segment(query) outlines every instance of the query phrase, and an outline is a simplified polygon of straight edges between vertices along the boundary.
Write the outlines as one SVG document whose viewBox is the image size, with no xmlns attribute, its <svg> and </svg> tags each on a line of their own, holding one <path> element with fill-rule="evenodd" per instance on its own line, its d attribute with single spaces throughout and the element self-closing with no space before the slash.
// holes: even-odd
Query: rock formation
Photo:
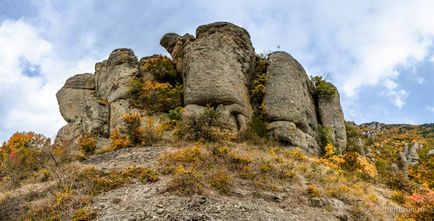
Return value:
<svg viewBox="0 0 434 221">
<path fill-rule="evenodd" d="M 179 103 L 185 108 L 184 116 L 202 112 L 208 105 L 221 112 L 225 128 L 235 132 L 243 131 L 248 128 L 249 122 L 256 113 L 252 107 L 249 89 L 255 74 L 255 52 L 251 42 L 249 33 L 244 29 L 233 24 L 225 22 L 218 22 L 197 27 L 196 36 L 188 34 L 181 36 L 174 33 L 165 34 L 159 42 L 170 54 L 177 71 L 181 73 L 184 93 L 183 98 Z M 343 113 L 340 104 L 338 93 L 325 96 L 317 94 L 315 85 L 309 78 L 301 64 L 286 52 L 279 51 L 270 54 L 267 59 L 266 80 L 263 98 L 264 115 L 272 136 L 286 144 L 298 147 L 315 154 L 321 153 L 319 124 L 332 129 L 332 141 L 338 150 L 345 151 L 346 143 L 346 133 Z M 57 95 L 60 111 L 63 117 L 68 124 L 59 131 L 56 141 L 72 141 L 82 133 L 88 133 L 107 138 L 112 131 L 121 125 L 121 115 L 125 112 L 139 112 L 146 116 L 146 111 L 132 108 L 129 98 L 129 82 L 136 78 L 156 80 L 152 73 L 147 73 L 144 67 L 154 60 L 155 56 L 144 57 L 139 61 L 131 49 L 117 49 L 112 52 L 107 60 L 97 63 L 95 67 L 95 74 L 81 74 L 68 79 Z"/>
<path fill-rule="evenodd" d="M 322 125 L 332 129 L 332 140 L 337 148 L 341 153 L 346 150 L 347 140 L 344 117 L 342 109 L 340 103 L 340 98 L 338 90 L 332 85 L 331 86 L 335 88 L 335 93 L 331 95 L 318 95 L 318 111 L 320 120 Z"/>
<path fill-rule="evenodd" d="M 417 151 L 423 147 L 422 144 L 416 143 L 415 143 L 410 147 L 409 148 L 409 144 L 405 144 L 403 149 L 402 152 L 403 155 L 406 159 L 408 163 L 409 164 L 413 166 L 419 163 L 420 159 L 419 155 L 418 155 Z"/>
<path fill-rule="evenodd" d="M 303 68 L 294 58 L 285 52 L 276 52 L 269 55 L 268 61 L 266 89 L 264 99 L 267 121 L 271 122 L 271 128 L 274 134 L 280 139 L 301 147 L 307 150 L 313 149 L 315 153 L 319 149 L 315 141 L 318 121 L 316 114 L 315 102 L 313 96 L 315 89 L 313 84 L 308 77 Z"/>
<path fill-rule="evenodd" d="M 208 105 L 219 108 L 223 112 L 224 120 L 227 124 L 228 128 L 236 131 L 245 129 L 252 115 L 252 108 L 249 101 L 250 100 L 247 87 L 248 83 L 249 75 L 252 71 L 254 55 L 254 49 L 251 43 L 249 34 L 246 30 L 229 23 L 219 22 L 198 27 L 196 31 L 196 39 L 187 34 L 184 37 L 171 33 L 164 35 L 161 41 L 161 45 L 165 47 L 177 64 L 177 68 L 183 73 L 185 91 L 184 96 L 185 108 L 187 113 L 194 113 L 202 110 Z"/>
</svg>

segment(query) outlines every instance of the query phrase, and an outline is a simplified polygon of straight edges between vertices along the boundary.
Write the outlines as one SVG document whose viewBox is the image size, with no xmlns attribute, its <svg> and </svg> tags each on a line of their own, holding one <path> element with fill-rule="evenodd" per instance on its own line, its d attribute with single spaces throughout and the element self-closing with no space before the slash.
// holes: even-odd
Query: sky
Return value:
<svg viewBox="0 0 434 221">
<path fill-rule="evenodd" d="M 248 30 L 257 53 L 266 53 L 278 50 L 287 51 L 303 65 L 309 75 L 321 75 L 339 87 L 345 119 L 359 123 L 377 121 L 388 123 L 401 123 L 418 124 L 434 122 L 434 0 L 384 0 L 380 1 L 362 0 L 299 0 L 228 0 L 214 1 L 192 0 L 139 1 L 127 0 L 0 0 L 0 141 L 5 141 L 14 131 L 34 131 L 53 138 L 60 127 L 66 124 L 59 112 L 55 94 L 62 86 L 67 78 L 80 73 L 94 73 L 94 64 L 107 58 L 112 50 L 118 48 L 130 48 L 134 50 L 138 58 L 154 54 L 168 54 L 159 44 L 160 37 L 168 32 L 195 34 L 195 29 L 200 25 L 218 21 L 228 21 L 243 27 Z"/>
</svg>

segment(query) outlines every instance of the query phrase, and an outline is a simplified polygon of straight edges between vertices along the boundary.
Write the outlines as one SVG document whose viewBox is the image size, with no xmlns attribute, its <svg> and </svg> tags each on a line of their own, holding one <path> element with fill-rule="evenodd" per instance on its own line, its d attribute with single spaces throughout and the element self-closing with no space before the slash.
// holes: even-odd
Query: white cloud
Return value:
<svg viewBox="0 0 434 221">
<path fill-rule="evenodd" d="M 96 60 L 88 58 L 84 58 L 77 61 L 70 62 L 60 59 L 55 50 L 53 44 L 45 39 L 41 35 L 41 31 L 35 27 L 21 20 L 5 20 L 0 25 L 0 65 L 0 104 L 2 108 L 0 110 L 0 141 L 7 139 L 14 131 L 33 131 L 53 137 L 58 129 L 65 124 L 59 113 L 55 96 L 56 91 L 61 87 L 67 75 L 72 73 L 76 74 L 85 71 L 83 70 L 91 71 Z M 23 71 L 22 60 L 40 68 L 37 76 L 27 76 Z"/>
<path fill-rule="evenodd" d="M 398 85 L 393 81 L 389 79 L 386 79 L 384 84 L 386 88 L 386 89 L 391 90 L 392 90 L 396 89 Z"/>
<path fill-rule="evenodd" d="M 431 105 L 427 106 L 426 105 L 426 110 L 430 111 L 430 112 L 434 113 L 434 106 L 429 106 Z"/>
<path fill-rule="evenodd" d="M 417 76 L 415 79 L 416 83 L 421 84 L 422 84 L 426 83 L 426 81 L 423 77 Z"/>
<path fill-rule="evenodd" d="M 394 89 L 390 89 L 392 90 L 387 90 L 382 92 L 381 94 L 384 96 L 388 97 L 391 101 L 393 105 L 400 109 L 406 104 L 406 100 L 409 95 L 409 92 L 403 89 L 396 90 Z"/>
</svg>

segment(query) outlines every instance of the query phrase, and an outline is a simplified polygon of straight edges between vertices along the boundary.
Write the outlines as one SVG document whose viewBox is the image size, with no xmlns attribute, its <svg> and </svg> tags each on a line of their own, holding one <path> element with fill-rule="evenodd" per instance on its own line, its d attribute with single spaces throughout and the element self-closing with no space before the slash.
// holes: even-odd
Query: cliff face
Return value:
<svg viewBox="0 0 434 221">
<path fill-rule="evenodd" d="M 220 111 L 226 128 L 235 132 L 241 132 L 247 129 L 252 118 L 256 114 L 252 107 L 249 86 L 255 77 L 255 51 L 250 40 L 250 35 L 246 30 L 231 23 L 219 22 L 197 27 L 196 36 L 188 34 L 183 36 L 173 33 L 165 34 L 159 43 L 170 53 L 176 71 L 182 74 L 183 96 L 179 101 L 185 109 L 185 116 L 202 112 L 208 105 Z M 285 52 L 279 51 L 270 54 L 266 59 L 267 64 L 265 89 L 263 95 L 263 114 L 272 136 L 288 145 L 297 146 L 311 153 L 317 154 L 321 152 L 320 144 L 321 136 L 319 127 L 321 125 L 331 129 L 332 143 L 341 151 L 345 150 L 346 138 L 344 119 L 339 99 L 339 94 L 323 95 L 318 94 L 315 84 L 310 80 L 303 67 L 292 56 Z M 144 71 L 143 67 L 152 61 L 152 57 L 145 57 L 139 61 L 131 49 L 117 49 L 112 52 L 107 60 L 97 63 L 95 69 L 95 74 L 83 74 L 74 76 L 67 80 L 63 88 L 58 92 L 57 96 L 61 114 L 68 123 L 58 133 L 56 142 L 71 142 L 83 133 L 88 133 L 101 137 L 106 137 L 121 124 L 121 115 L 125 112 L 137 112 L 143 115 L 147 114 L 143 110 L 133 107 L 129 98 L 129 82 L 135 78 L 147 78 L 153 81 L 158 77 Z"/>
</svg>

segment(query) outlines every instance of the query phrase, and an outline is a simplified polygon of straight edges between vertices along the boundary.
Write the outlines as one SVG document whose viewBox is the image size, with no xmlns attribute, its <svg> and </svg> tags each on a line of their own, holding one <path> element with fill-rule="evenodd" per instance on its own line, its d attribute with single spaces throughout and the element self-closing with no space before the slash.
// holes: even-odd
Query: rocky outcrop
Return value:
<svg viewBox="0 0 434 221">
<path fill-rule="evenodd" d="M 334 88 L 335 93 L 330 95 L 322 94 L 318 94 L 318 111 L 321 124 L 326 127 L 331 128 L 332 132 L 332 140 L 336 148 L 340 153 L 345 152 L 347 144 L 347 138 L 345 126 L 345 122 L 343 113 L 342 108 L 340 104 L 340 98 L 339 93 L 335 86 L 329 84 L 329 86 Z"/>
<path fill-rule="evenodd" d="M 276 52 L 269 55 L 268 61 L 266 89 L 264 99 L 265 109 L 267 121 L 272 122 L 281 122 L 272 124 L 270 128 L 278 139 L 282 141 L 282 134 L 278 131 L 285 131 L 285 140 L 294 145 L 299 146 L 307 150 L 316 150 L 313 152 L 319 152 L 319 148 L 317 142 L 300 142 L 300 136 L 314 141 L 317 136 L 317 128 L 318 120 L 316 114 L 315 102 L 313 97 L 314 87 L 302 66 L 291 56 L 285 52 Z M 284 123 L 282 122 L 291 122 L 293 124 Z M 284 126 L 281 129 L 278 125 Z"/>
<path fill-rule="evenodd" d="M 138 60 L 131 49 L 117 49 L 112 52 L 107 60 L 100 62 L 95 65 L 95 74 L 88 74 L 90 73 L 76 75 L 68 79 L 62 89 L 58 91 L 57 96 L 60 111 L 62 116 L 68 124 L 59 131 L 55 142 L 59 143 L 71 142 L 83 133 L 90 134 L 100 137 L 108 137 L 111 130 L 116 129 L 121 123 L 122 113 L 132 111 L 128 101 L 129 81 L 138 74 Z"/>
<path fill-rule="evenodd" d="M 109 132 L 108 123 L 109 109 L 108 104 L 100 101 L 95 94 L 95 76 L 92 74 L 80 74 L 74 76 L 67 80 L 64 86 L 56 94 L 61 114 L 68 124 L 61 129 L 58 133 L 56 142 L 69 142 L 84 133 L 94 134 L 100 136 L 108 136 Z"/>
<path fill-rule="evenodd" d="M 403 155 L 406 159 L 408 163 L 409 164 L 413 166 L 419 163 L 420 159 L 419 155 L 418 155 L 417 151 L 423 147 L 422 144 L 416 143 L 415 143 L 411 146 L 408 145 L 410 144 L 405 144 L 403 149 L 402 152 Z"/>
<path fill-rule="evenodd" d="M 134 79 L 160 81 L 167 73 L 176 73 L 175 84 L 182 84 L 184 98 L 175 103 L 184 106 L 183 117 L 205 111 L 205 107 L 210 106 L 219 111 L 225 128 L 235 132 L 245 131 L 254 114 L 249 90 L 258 74 L 255 69 L 256 63 L 255 52 L 251 42 L 249 33 L 244 29 L 233 24 L 225 22 L 218 22 L 197 27 L 196 36 L 188 34 L 182 36 L 174 33 L 165 34 L 159 43 L 170 53 L 172 60 L 160 55 L 147 56 L 138 61 L 132 50 L 123 48 L 114 50 L 107 60 L 95 64 L 95 74 L 81 74 L 68 79 L 63 87 L 57 94 L 60 111 L 63 117 L 68 124 L 58 132 L 57 140 L 72 140 L 84 132 L 107 138 L 110 132 L 122 126 L 122 114 L 126 112 L 139 112 L 146 116 L 147 110 L 133 109 L 130 94 L 130 83 Z M 338 150 L 345 151 L 347 141 L 343 114 L 337 90 L 334 95 L 318 95 L 316 86 L 309 78 L 301 64 L 286 52 L 279 51 L 270 54 L 267 59 L 261 59 L 266 63 L 259 71 L 262 77 L 265 71 L 266 79 L 259 99 L 253 101 L 255 106 L 259 106 L 265 117 L 265 121 L 275 138 L 285 144 L 300 147 L 308 152 L 315 154 L 321 154 L 319 124 L 332 129 L 332 141 Z M 156 74 L 149 68 L 154 66 L 158 69 Z M 257 113 L 259 108 L 254 108 Z"/>
<path fill-rule="evenodd" d="M 252 117 L 252 108 L 247 87 L 249 76 L 252 70 L 254 58 L 254 49 L 251 43 L 249 34 L 242 28 L 229 23 L 219 22 L 198 27 L 196 31 L 196 39 L 189 35 L 184 35 L 184 37 L 171 33 L 164 35 L 160 42 L 162 46 L 166 48 L 183 74 L 184 79 L 184 100 L 187 112 L 191 109 L 198 109 L 190 105 L 206 107 L 208 105 L 221 109 L 226 119 L 224 119 L 230 129 L 237 131 L 248 127 L 244 124 Z"/>
</svg>

